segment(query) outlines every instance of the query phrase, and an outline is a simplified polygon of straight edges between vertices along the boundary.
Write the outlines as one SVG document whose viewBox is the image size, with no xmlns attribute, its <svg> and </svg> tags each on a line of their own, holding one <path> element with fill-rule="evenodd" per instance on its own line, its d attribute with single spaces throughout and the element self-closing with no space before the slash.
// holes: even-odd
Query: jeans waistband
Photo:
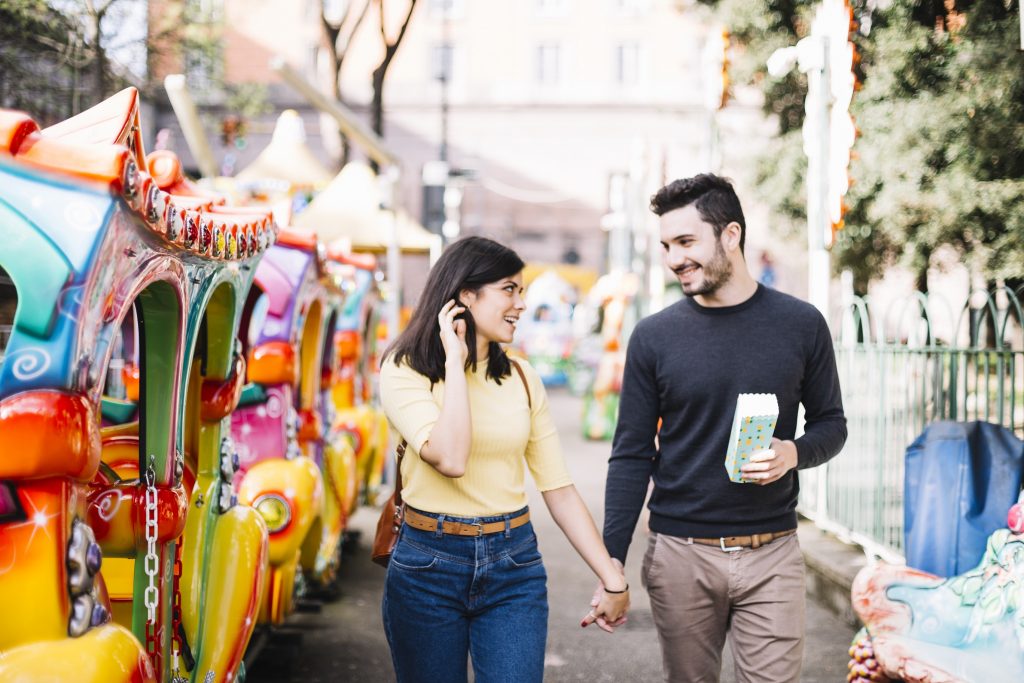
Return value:
<svg viewBox="0 0 1024 683">
<path fill-rule="evenodd" d="M 529 512 L 507 519 L 500 519 L 493 521 L 466 522 L 420 514 L 411 508 L 406 508 L 403 517 L 404 524 L 423 531 L 433 532 L 439 530 L 446 534 L 465 536 L 479 536 L 507 531 L 524 525 L 529 522 L 530 517 Z"/>
<path fill-rule="evenodd" d="M 529 511 L 529 507 L 525 506 L 515 511 L 500 514 L 484 516 L 466 516 L 435 512 L 426 511 L 407 505 L 406 507 L 421 515 L 431 517 L 435 519 L 473 524 L 510 520 L 523 514 Z"/>
<path fill-rule="evenodd" d="M 402 525 L 399 542 L 409 542 L 436 555 L 459 561 L 483 563 L 504 553 L 512 551 L 525 544 L 536 543 L 532 525 L 529 521 L 517 526 L 512 526 L 512 520 L 523 515 L 528 508 L 507 513 L 474 517 L 452 516 L 442 513 L 421 512 L 426 518 L 437 521 L 433 530 L 412 527 L 407 523 Z M 474 528 L 484 524 L 503 527 L 484 534 L 463 535 L 444 533 L 444 527 L 461 526 Z"/>
</svg>

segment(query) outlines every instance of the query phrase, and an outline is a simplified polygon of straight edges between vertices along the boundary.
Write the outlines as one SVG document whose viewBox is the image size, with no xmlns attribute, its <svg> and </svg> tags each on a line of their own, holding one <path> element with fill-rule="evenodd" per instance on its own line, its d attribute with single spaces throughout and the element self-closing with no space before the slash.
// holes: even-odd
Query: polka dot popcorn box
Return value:
<svg viewBox="0 0 1024 683">
<path fill-rule="evenodd" d="M 728 447 L 724 464 L 730 480 L 736 483 L 749 483 L 743 478 L 740 468 L 749 461 L 753 454 L 769 448 L 778 417 L 778 403 L 775 394 L 739 394 Z"/>
</svg>

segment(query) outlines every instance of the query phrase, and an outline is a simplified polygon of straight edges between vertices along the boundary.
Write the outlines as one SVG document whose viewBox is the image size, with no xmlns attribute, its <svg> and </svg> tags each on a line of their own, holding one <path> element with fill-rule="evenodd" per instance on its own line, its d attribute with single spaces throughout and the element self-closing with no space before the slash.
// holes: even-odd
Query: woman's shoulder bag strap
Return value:
<svg viewBox="0 0 1024 683">
<path fill-rule="evenodd" d="M 403 438 L 396 450 L 397 458 L 395 496 L 396 500 L 396 504 L 400 507 L 402 503 L 401 494 L 402 486 L 401 463 L 402 457 L 404 456 L 407 446 L 407 441 Z"/>
<path fill-rule="evenodd" d="M 510 357 L 509 360 L 517 372 L 522 382 L 527 395 L 528 405 L 532 411 L 532 400 L 528 383 L 524 373 L 519 363 L 514 359 Z"/>
</svg>

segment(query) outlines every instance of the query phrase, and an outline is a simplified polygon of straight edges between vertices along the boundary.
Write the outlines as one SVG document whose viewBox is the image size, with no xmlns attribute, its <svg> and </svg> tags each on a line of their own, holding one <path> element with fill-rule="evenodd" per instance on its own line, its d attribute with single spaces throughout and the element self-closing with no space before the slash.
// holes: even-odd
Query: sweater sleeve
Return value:
<svg viewBox="0 0 1024 683">
<path fill-rule="evenodd" d="M 401 437 L 406 440 L 411 448 L 418 453 L 429 438 L 430 434 L 440 415 L 440 408 L 433 398 L 429 378 L 417 372 L 406 364 L 399 366 L 389 359 L 382 364 L 380 375 L 380 388 L 382 408 L 388 420 Z"/>
<path fill-rule="evenodd" d="M 643 342 L 642 325 L 634 331 L 627 349 L 619 407 L 619 414 L 609 461 L 605 495 L 604 541 L 610 555 L 624 563 L 634 530 L 644 503 L 658 453 L 656 439 L 660 410 L 655 358 Z"/>
<path fill-rule="evenodd" d="M 807 469 L 823 464 L 839 453 L 847 439 L 847 429 L 832 339 L 826 321 L 818 314 L 814 345 L 810 355 L 802 387 L 801 401 L 805 410 L 805 433 L 795 441 L 798 455 L 798 469 Z"/>
</svg>

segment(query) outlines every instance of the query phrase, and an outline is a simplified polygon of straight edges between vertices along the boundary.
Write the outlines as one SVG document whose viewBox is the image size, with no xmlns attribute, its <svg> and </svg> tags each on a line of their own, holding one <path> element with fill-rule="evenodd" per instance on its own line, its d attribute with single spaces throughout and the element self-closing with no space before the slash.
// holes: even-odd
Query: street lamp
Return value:
<svg viewBox="0 0 1024 683">
<path fill-rule="evenodd" d="M 848 110 L 855 86 L 853 71 L 854 49 L 849 40 L 852 12 L 847 0 L 824 0 L 817 10 L 809 35 L 793 46 L 776 50 L 767 61 L 768 73 L 775 77 L 782 77 L 795 66 L 808 76 L 808 91 L 805 103 L 806 114 L 803 127 L 804 152 L 807 156 L 808 282 L 809 299 L 828 320 L 831 271 L 829 248 L 833 242 L 834 231 L 842 227 L 843 199 L 849 187 L 848 166 L 856 131 Z"/>
<path fill-rule="evenodd" d="M 729 82 L 728 73 L 729 66 L 728 53 L 730 38 L 728 30 L 723 27 L 715 27 L 709 31 L 702 55 L 702 71 L 703 103 L 707 113 L 708 127 L 708 146 L 707 169 L 716 173 L 721 165 L 721 158 L 717 112 L 724 107 L 728 99 Z"/>
</svg>

